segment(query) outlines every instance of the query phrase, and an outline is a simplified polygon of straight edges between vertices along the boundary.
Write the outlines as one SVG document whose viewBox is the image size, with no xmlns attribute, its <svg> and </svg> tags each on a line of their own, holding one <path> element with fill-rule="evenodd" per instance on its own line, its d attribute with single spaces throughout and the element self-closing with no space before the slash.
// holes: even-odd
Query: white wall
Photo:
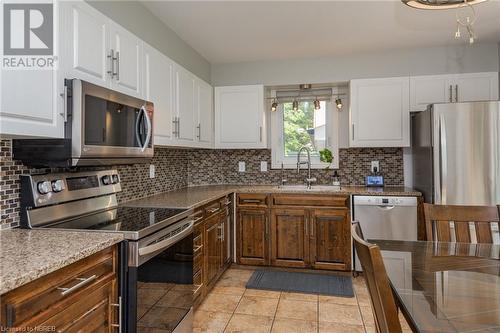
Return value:
<svg viewBox="0 0 500 333">
<path fill-rule="evenodd" d="M 88 3 L 107 16 L 135 34 L 152 46 L 156 48 L 170 58 L 202 79 L 210 83 L 211 75 L 211 67 L 210 63 L 184 41 L 172 30 L 167 26 L 138 1 L 91 1 L 87 0 Z"/>
<path fill-rule="evenodd" d="M 367 53 L 359 55 L 349 55 L 326 58 L 276 61 L 266 61 L 212 65 L 212 82 L 213 86 L 248 84 L 283 85 L 289 84 L 314 83 L 346 82 L 354 78 L 386 77 L 395 76 L 476 72 L 491 71 L 499 71 L 500 66 L 499 51 L 500 46 L 496 43 L 475 44 L 471 46 L 465 43 L 460 43 L 459 45 L 405 50 L 397 50 Z"/>
</svg>

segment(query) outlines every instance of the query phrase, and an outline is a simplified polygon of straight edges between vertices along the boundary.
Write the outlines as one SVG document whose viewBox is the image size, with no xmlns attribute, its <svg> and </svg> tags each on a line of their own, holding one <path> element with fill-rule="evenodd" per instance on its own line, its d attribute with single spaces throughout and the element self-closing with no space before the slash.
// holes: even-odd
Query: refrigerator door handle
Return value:
<svg viewBox="0 0 500 333">
<path fill-rule="evenodd" d="M 439 133 L 440 149 L 439 161 L 440 167 L 439 173 L 440 177 L 440 204 L 446 204 L 447 192 L 447 184 L 446 186 L 447 178 L 447 150 L 446 129 L 445 120 L 443 114 L 441 114 L 439 123 L 440 131 Z"/>
</svg>

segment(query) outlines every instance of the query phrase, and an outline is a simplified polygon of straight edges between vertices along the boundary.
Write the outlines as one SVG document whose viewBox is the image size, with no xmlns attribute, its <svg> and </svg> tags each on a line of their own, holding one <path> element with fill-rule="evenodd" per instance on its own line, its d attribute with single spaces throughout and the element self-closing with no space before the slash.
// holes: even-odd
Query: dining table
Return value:
<svg viewBox="0 0 500 333">
<path fill-rule="evenodd" d="M 428 333 L 468 332 L 483 333 L 500 332 L 500 245 L 417 241 L 403 241 L 370 239 L 369 242 L 379 246 L 390 283 L 399 308 L 414 332 Z"/>
</svg>

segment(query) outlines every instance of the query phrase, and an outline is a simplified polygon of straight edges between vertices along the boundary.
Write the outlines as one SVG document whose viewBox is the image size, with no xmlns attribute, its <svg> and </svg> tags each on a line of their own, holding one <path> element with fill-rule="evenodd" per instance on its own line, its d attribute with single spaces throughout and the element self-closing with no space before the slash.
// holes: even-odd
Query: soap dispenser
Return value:
<svg viewBox="0 0 500 333">
<path fill-rule="evenodd" d="M 332 178 L 332 185 L 338 187 L 340 187 L 341 183 L 340 185 L 340 178 L 338 174 L 337 170 L 335 170 Z"/>
</svg>

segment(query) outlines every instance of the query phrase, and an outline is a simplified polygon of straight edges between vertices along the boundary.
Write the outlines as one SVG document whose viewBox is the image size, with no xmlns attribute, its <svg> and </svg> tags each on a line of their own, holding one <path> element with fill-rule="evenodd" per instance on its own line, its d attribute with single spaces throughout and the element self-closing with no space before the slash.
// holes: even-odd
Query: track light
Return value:
<svg viewBox="0 0 500 333">
<path fill-rule="evenodd" d="M 296 100 L 294 100 L 292 104 L 292 105 L 294 111 L 298 111 L 298 101 Z"/>
<path fill-rule="evenodd" d="M 342 100 L 339 98 L 338 97 L 335 101 L 337 109 L 341 109 L 342 107 Z"/>
<path fill-rule="evenodd" d="M 277 110 L 278 104 L 276 100 L 273 100 L 271 107 L 271 111 L 274 112 Z"/>
<path fill-rule="evenodd" d="M 319 110 L 321 108 L 320 103 L 320 101 L 316 98 L 314 101 L 314 108 L 315 110 Z"/>
</svg>

